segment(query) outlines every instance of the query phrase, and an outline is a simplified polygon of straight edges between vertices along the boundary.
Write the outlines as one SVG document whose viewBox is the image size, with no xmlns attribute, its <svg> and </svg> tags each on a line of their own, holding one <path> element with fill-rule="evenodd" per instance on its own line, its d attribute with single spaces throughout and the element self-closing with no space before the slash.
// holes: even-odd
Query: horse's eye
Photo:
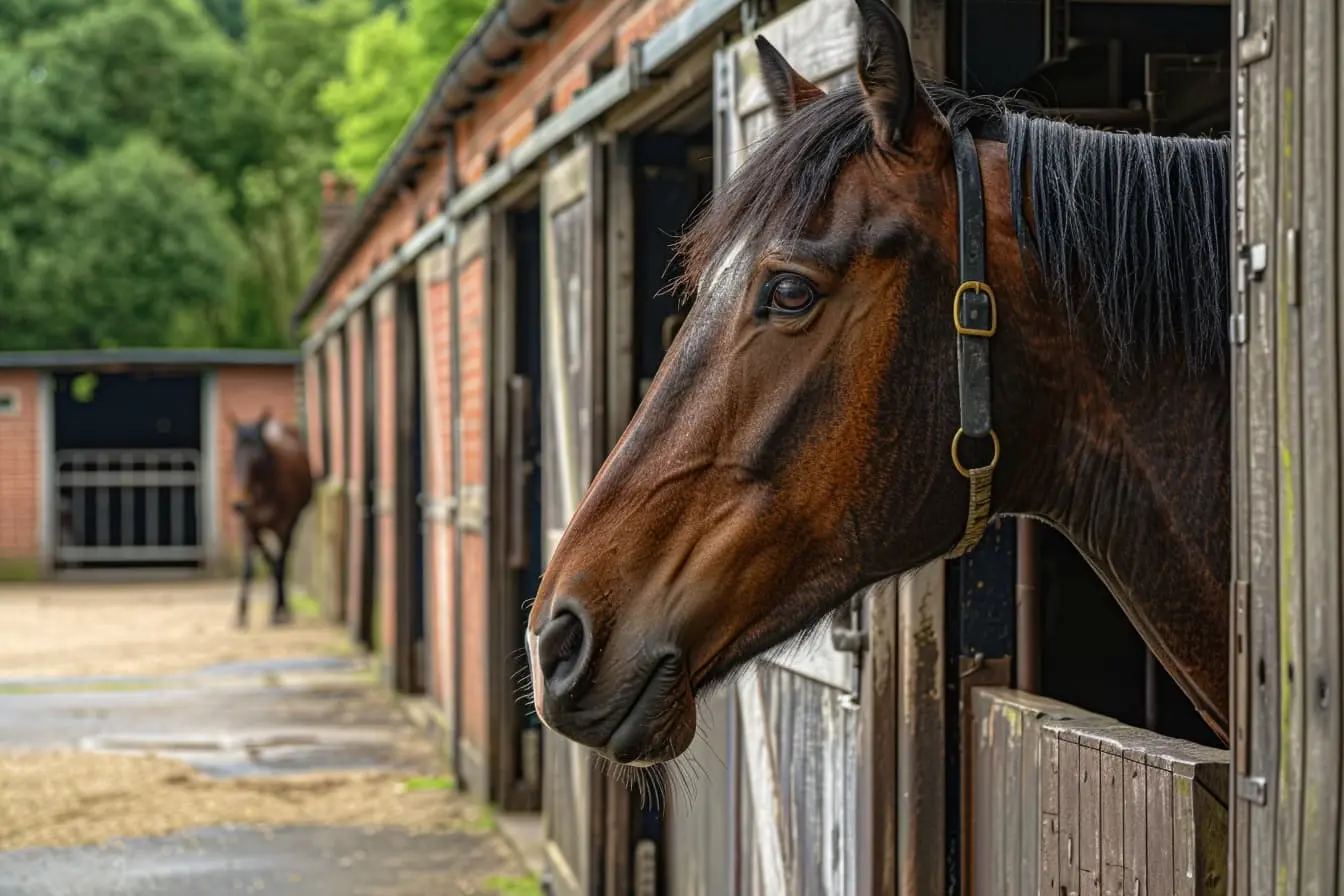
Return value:
<svg viewBox="0 0 1344 896">
<path fill-rule="evenodd" d="M 780 274 L 768 281 L 765 287 L 765 305 L 772 310 L 790 314 L 799 314 L 809 309 L 817 299 L 817 292 L 814 286 L 802 277 L 792 274 Z"/>
</svg>

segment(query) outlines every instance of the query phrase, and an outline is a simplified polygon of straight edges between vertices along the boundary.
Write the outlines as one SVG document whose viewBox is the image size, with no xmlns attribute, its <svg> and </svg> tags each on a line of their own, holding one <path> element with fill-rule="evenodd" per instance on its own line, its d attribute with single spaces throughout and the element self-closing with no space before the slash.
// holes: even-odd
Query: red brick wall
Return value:
<svg viewBox="0 0 1344 896">
<path fill-rule="evenodd" d="M 483 489 L 485 482 L 486 433 L 485 320 L 486 260 L 480 255 L 473 259 L 464 259 L 458 276 L 460 325 L 459 338 L 461 389 L 462 482 L 464 489 Z M 459 692 L 462 703 L 463 732 L 475 745 L 482 746 L 489 743 L 488 667 L 490 634 L 489 621 L 490 592 L 487 571 L 485 539 L 480 533 L 463 532 L 462 579 L 463 680 Z"/>
<path fill-rule="evenodd" d="M 40 496 L 39 375 L 37 371 L 0 371 L 0 390 L 17 393 L 19 405 L 18 412 L 15 416 L 0 416 L 0 561 L 39 561 Z"/>
<path fill-rule="evenodd" d="M 450 299 L 446 250 L 437 249 L 422 257 L 420 264 L 422 363 L 423 394 L 427 443 L 425 483 L 431 500 L 440 505 L 452 494 L 450 330 Z M 428 591 L 429 689 L 439 706 L 450 713 L 456 689 L 453 677 L 453 633 L 456 627 L 453 603 L 453 563 L 451 530 L 446 520 L 437 517 L 429 524 L 426 554 Z"/>
<path fill-rule="evenodd" d="M 241 531 L 234 514 L 229 510 L 234 483 L 233 462 L 233 429 L 229 422 L 230 417 L 245 421 L 258 419 L 263 411 L 269 407 L 273 419 L 297 424 L 297 403 L 293 368 L 282 366 L 222 367 L 215 373 L 217 393 L 215 429 L 216 437 L 215 452 L 218 502 L 216 512 L 221 539 L 220 548 L 224 557 L 231 558 L 241 557 Z M 312 432 L 320 432 L 320 415 L 310 414 Z M 316 409 L 315 401 L 309 406 Z"/>
<path fill-rule="evenodd" d="M 487 169 L 486 154 L 497 145 L 505 152 L 530 136 L 535 127 L 535 107 L 546 97 L 551 95 L 553 114 L 562 111 L 588 82 L 588 70 L 593 59 L 609 46 L 613 47 L 617 64 L 624 64 L 634 42 L 648 38 L 687 7 L 687 0 L 609 0 L 576 4 L 556 15 L 562 17 L 551 35 L 526 50 L 520 72 L 506 79 L 498 91 L 480 101 L 474 114 L 455 123 L 458 148 L 458 174 L 464 186 L 481 177 Z M 335 310 L 358 285 L 416 231 L 423 218 L 440 212 L 446 174 L 442 149 L 428 158 L 414 187 L 395 200 L 334 281 L 315 324 Z"/>
</svg>

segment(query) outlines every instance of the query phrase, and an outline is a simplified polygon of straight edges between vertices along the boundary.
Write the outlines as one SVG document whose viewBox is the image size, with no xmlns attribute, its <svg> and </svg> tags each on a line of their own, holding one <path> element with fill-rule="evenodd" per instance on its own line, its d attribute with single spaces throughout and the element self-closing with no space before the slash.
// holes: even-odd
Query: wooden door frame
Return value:
<svg viewBox="0 0 1344 896">
<path fill-rule="evenodd" d="M 585 260 L 590 305 L 588 325 L 590 371 L 588 381 L 591 414 L 587 448 L 591 458 L 591 468 L 580 472 L 585 480 L 592 478 L 605 454 L 606 419 L 605 370 L 605 226 L 604 169 L 605 148 L 593 138 L 593 129 L 585 129 L 568 145 L 551 152 L 541 179 L 541 238 L 543 269 L 543 373 L 538 395 L 540 401 L 552 388 L 545 362 L 549 337 L 545 317 L 554 299 L 546 295 L 552 278 L 553 211 L 580 196 L 589 203 L 588 251 Z M 588 854 L 585 862 L 590 879 L 574 881 L 578 891 L 572 890 L 566 881 L 551 880 L 552 892 L 566 896 L 602 896 L 629 892 L 617 889 L 612 874 L 614 844 L 628 841 L 628 824 L 620 824 L 621 812 L 610 807 L 619 785 L 595 769 L 588 781 Z M 543 515 L 543 555 L 549 564 L 551 548 L 549 522 Z M 557 196 L 547 194 L 552 176 L 575 177 L 575 183 L 556 185 Z M 580 161 L 574 154 L 587 149 L 587 169 L 579 186 Z M 557 735 L 544 736 L 543 750 L 557 742 Z M 554 842 L 546 838 L 546 852 L 549 857 L 555 852 Z M 577 745 L 569 744 L 566 749 L 578 749 Z M 547 831 L 543 820 L 543 838 Z"/>
<path fill-rule="evenodd" d="M 538 747 L 537 779 L 528 784 L 525 773 L 527 760 L 517 761 L 512 745 L 525 755 L 515 693 L 514 667 L 525 669 L 517 650 L 524 636 L 516 608 L 526 597 L 519 593 L 517 572 L 509 560 L 509 546 L 515 521 L 512 506 L 513 471 L 510 453 L 511 425 L 510 380 L 516 370 L 518 348 L 516 334 L 518 301 L 514 270 L 517 259 L 517 246 L 510 218 L 513 211 L 540 203 L 539 188 L 535 178 L 529 178 L 527 192 L 508 205 L 493 208 L 489 219 L 490 279 L 485 365 L 489 378 L 489 417 L 486 423 L 489 451 L 486 475 L 490 510 L 487 543 L 490 578 L 489 620 L 491 653 L 494 658 L 489 696 L 491 738 L 496 748 L 490 752 L 492 798 L 506 811 L 539 811 L 541 807 L 541 784 Z M 533 383 L 534 401 L 540 383 Z"/>
</svg>

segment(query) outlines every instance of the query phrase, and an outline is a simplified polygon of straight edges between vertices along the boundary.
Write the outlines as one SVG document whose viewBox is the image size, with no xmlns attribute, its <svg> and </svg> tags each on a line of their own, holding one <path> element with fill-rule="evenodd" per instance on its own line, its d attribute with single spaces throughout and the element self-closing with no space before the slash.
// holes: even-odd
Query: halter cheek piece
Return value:
<svg viewBox="0 0 1344 896">
<path fill-rule="evenodd" d="M 992 426 L 989 340 L 997 330 L 997 311 L 994 293 L 986 281 L 985 207 L 978 154 L 972 133 L 965 126 L 953 130 L 953 156 L 958 188 L 960 285 L 953 296 L 952 317 L 957 334 L 960 427 L 952 438 L 950 449 L 952 463 L 960 474 L 968 480 L 970 489 L 967 521 L 962 538 L 947 556 L 951 558 L 959 557 L 979 542 L 986 528 L 990 515 L 992 476 L 999 460 L 1000 445 Z M 961 443 L 965 437 L 991 439 L 993 456 L 985 466 L 967 467 L 960 458 Z"/>
</svg>

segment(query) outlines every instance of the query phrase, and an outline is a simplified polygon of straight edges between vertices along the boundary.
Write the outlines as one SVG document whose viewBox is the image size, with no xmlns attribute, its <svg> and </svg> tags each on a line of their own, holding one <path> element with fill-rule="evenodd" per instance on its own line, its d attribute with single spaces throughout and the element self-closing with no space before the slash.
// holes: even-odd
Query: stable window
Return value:
<svg viewBox="0 0 1344 896">
<path fill-rule="evenodd" d="M 13 389 L 0 389 L 0 417 L 13 416 L 17 416 L 21 410 L 19 394 L 17 390 Z"/>
</svg>

